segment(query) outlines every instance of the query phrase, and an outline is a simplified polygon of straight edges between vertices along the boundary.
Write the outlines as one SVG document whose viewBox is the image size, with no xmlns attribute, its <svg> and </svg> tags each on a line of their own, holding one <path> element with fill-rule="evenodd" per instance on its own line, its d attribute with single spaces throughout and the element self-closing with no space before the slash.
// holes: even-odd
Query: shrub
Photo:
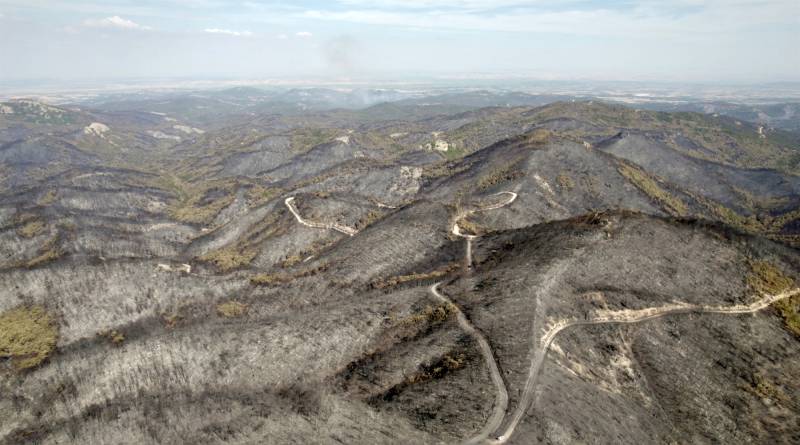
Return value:
<svg viewBox="0 0 800 445">
<path fill-rule="evenodd" d="M 31 306 L 12 309 L 0 315 L 0 357 L 10 358 L 14 366 L 17 370 L 29 369 L 37 366 L 47 358 L 55 348 L 58 337 L 58 331 L 55 321 L 42 306 Z"/>
</svg>

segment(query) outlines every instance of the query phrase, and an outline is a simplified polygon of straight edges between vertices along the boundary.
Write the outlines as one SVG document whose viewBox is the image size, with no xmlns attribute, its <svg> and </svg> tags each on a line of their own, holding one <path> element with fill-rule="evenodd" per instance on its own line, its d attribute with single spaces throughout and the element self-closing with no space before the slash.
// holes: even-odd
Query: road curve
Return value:
<svg viewBox="0 0 800 445">
<path fill-rule="evenodd" d="M 451 229 L 451 233 L 456 236 L 464 238 L 466 241 L 466 249 L 465 260 L 467 268 L 472 266 L 472 240 L 477 239 L 476 235 L 463 234 L 458 224 L 458 221 L 474 213 L 484 211 L 498 209 L 510 204 L 515 201 L 518 196 L 516 192 L 504 191 L 495 194 L 492 196 L 509 195 L 509 197 L 506 201 L 473 210 L 463 212 L 455 216 Z"/>
<path fill-rule="evenodd" d="M 456 314 L 458 323 L 461 328 L 476 340 L 484 357 L 497 392 L 492 414 L 484 427 L 478 435 L 468 440 L 465 444 L 476 444 L 481 442 L 500 426 L 505 417 L 509 399 L 505 384 L 500 374 L 497 363 L 487 339 L 470 323 L 458 306 L 454 304 L 451 300 L 438 291 L 441 281 L 432 285 L 429 289 L 432 294 L 441 302 L 448 305 Z"/>
<path fill-rule="evenodd" d="M 740 305 L 727 307 L 717 306 L 704 306 L 685 304 L 678 304 L 662 307 L 637 310 L 603 311 L 601 316 L 590 320 L 578 321 L 559 320 L 540 339 L 541 347 L 532 358 L 528 378 L 519 403 L 511 419 L 502 433 L 487 443 L 494 444 L 504 444 L 509 440 L 530 406 L 537 377 L 549 348 L 558 333 L 570 327 L 582 325 L 619 324 L 629 324 L 642 322 L 674 314 L 691 313 L 743 314 L 757 312 L 778 301 L 800 294 L 800 287 L 779 294 L 765 296 L 758 301 L 749 305 Z"/>
<path fill-rule="evenodd" d="M 336 223 L 325 223 L 307 220 L 302 217 L 294 204 L 294 197 L 287 197 L 284 202 L 286 206 L 294 216 L 298 222 L 302 225 L 309 227 L 321 229 L 328 229 L 335 230 L 350 236 L 353 236 L 359 232 L 356 229 Z"/>
</svg>

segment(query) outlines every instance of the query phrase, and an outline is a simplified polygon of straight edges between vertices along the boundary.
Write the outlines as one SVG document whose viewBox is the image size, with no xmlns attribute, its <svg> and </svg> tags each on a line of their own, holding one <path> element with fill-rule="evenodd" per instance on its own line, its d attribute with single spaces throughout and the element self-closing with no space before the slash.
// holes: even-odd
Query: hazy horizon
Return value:
<svg viewBox="0 0 800 445">
<path fill-rule="evenodd" d="M 236 79 L 292 78 L 317 80 L 479 76 L 558 80 L 759 83 L 800 81 L 800 55 L 795 47 L 800 40 L 800 3 L 792 0 L 683 0 L 673 1 L 651 0 L 562 1 L 555 5 L 543 1 L 425 0 L 354 0 L 285 2 L 200 0 L 71 2 L 0 0 L 1 82 L 37 79 L 76 81 L 171 78 Z"/>
</svg>

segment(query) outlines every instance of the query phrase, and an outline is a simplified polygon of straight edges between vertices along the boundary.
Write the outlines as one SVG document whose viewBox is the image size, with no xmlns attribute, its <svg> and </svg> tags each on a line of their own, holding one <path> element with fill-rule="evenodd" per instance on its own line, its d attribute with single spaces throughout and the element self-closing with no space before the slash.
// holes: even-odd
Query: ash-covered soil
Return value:
<svg viewBox="0 0 800 445">
<path fill-rule="evenodd" d="M 785 132 L 751 137 L 749 123 L 730 130 L 728 121 L 700 115 L 644 112 L 594 102 L 496 108 L 430 109 L 412 102 L 363 110 L 269 112 L 251 108 L 220 111 L 220 119 L 181 111 L 183 99 L 169 105 L 121 101 L 92 108 L 41 108 L 0 117 L 0 443 L 356 443 L 797 443 L 800 439 L 800 315 L 798 231 L 800 185 Z M 710 126 L 719 139 L 696 136 Z M 436 151 L 436 141 L 448 141 L 448 151 Z"/>
</svg>

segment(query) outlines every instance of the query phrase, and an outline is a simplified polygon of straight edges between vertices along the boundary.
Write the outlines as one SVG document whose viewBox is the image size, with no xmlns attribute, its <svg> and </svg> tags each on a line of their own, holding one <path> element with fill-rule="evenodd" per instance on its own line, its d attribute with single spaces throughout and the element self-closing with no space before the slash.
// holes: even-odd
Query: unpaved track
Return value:
<svg viewBox="0 0 800 445">
<path fill-rule="evenodd" d="M 492 414 L 486 424 L 477 437 L 487 438 L 502 422 L 505 416 L 508 404 L 508 393 L 504 382 L 500 374 L 499 369 L 491 348 L 487 340 L 469 321 L 460 309 L 448 298 L 438 291 L 441 281 L 432 285 L 429 289 L 432 294 L 440 301 L 450 306 L 457 316 L 457 321 L 460 327 L 477 341 L 486 363 L 489 369 L 491 378 L 497 390 L 497 393 Z M 483 440 L 473 441 L 474 438 L 466 442 L 468 444 L 476 444 Z"/>
<path fill-rule="evenodd" d="M 335 230 L 350 236 L 353 236 L 359 232 L 355 229 L 336 223 L 325 223 L 307 220 L 302 217 L 294 204 L 294 197 L 287 197 L 284 202 L 286 206 L 294 216 L 299 223 L 305 226 L 314 228 L 323 229 Z"/>
<path fill-rule="evenodd" d="M 507 195 L 509 197 L 506 201 L 475 209 L 476 210 L 465 211 L 455 216 L 453 224 L 451 228 L 451 233 L 456 236 L 464 238 L 466 241 L 465 263 L 468 268 L 472 266 L 472 240 L 478 237 L 475 235 L 470 235 L 462 233 L 458 224 L 458 221 L 474 213 L 491 210 L 498 209 L 508 205 L 515 201 L 518 195 L 516 193 L 507 191 L 497 193 L 493 196 Z"/>
<path fill-rule="evenodd" d="M 717 306 L 704 306 L 685 304 L 675 304 L 667 306 L 637 310 L 607 311 L 599 312 L 600 316 L 590 320 L 560 320 L 554 323 L 539 340 L 541 347 L 537 350 L 532 359 L 527 381 L 518 405 L 511 419 L 502 433 L 487 443 L 496 444 L 504 444 L 510 439 L 515 429 L 529 408 L 532 400 L 537 377 L 549 348 L 558 333 L 570 327 L 584 325 L 615 324 L 629 324 L 642 322 L 674 314 L 689 313 L 744 314 L 757 312 L 778 301 L 800 294 L 800 289 L 796 288 L 776 295 L 769 295 L 750 305 L 740 305 L 727 307 Z M 482 433 L 470 439 L 467 443 L 476 443 L 487 439 Z"/>
</svg>

